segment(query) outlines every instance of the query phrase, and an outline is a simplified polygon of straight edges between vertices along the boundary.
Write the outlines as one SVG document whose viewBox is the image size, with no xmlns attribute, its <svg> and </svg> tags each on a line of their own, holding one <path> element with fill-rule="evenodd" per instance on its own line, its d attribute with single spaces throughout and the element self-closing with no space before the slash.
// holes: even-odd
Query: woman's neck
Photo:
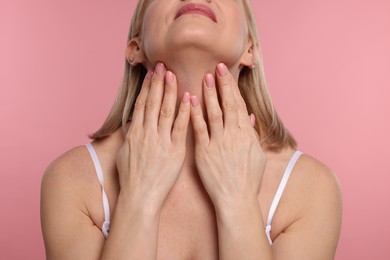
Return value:
<svg viewBox="0 0 390 260">
<path fill-rule="evenodd" d="M 178 103 L 185 92 L 189 92 L 191 96 L 196 95 L 203 107 L 203 96 L 202 92 L 204 77 L 209 73 L 215 76 L 215 73 L 217 64 L 224 61 L 213 56 L 206 52 L 202 52 L 198 50 L 194 51 L 187 51 L 181 54 L 176 53 L 168 58 L 167 61 L 163 61 L 168 70 L 172 71 L 176 75 L 178 86 Z M 239 62 L 232 64 L 226 63 L 230 71 L 237 81 L 239 74 Z"/>
<path fill-rule="evenodd" d="M 221 61 L 211 57 L 207 53 L 203 54 L 197 52 L 179 56 L 171 57 L 168 62 L 164 62 L 168 70 L 172 71 L 176 75 L 178 87 L 178 91 L 177 108 L 185 91 L 189 92 L 191 96 L 196 95 L 198 98 L 204 112 L 206 112 L 205 106 L 203 100 L 203 87 L 204 77 L 209 73 L 215 76 L 216 67 Z M 194 157 L 194 150 L 195 144 L 192 124 L 190 120 L 187 136 L 187 151 L 186 158 L 184 163 L 185 167 L 196 169 Z M 227 64 L 236 81 L 238 79 L 239 71 L 239 63 L 235 64 Z M 207 117 L 205 114 L 205 119 L 207 122 Z"/>
</svg>

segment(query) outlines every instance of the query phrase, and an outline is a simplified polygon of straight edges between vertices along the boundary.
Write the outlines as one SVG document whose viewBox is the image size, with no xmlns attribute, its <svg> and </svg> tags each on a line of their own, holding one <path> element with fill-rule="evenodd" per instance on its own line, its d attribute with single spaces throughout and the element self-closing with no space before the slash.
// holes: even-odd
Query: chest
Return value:
<svg viewBox="0 0 390 260">
<path fill-rule="evenodd" d="M 194 172 L 183 170 L 171 191 L 164 204 L 161 212 L 158 239 L 158 259 L 218 259 L 218 247 L 217 224 L 215 218 L 215 214 L 213 205 L 204 189 L 198 176 Z"/>
<path fill-rule="evenodd" d="M 209 260 L 218 259 L 218 235 L 214 207 L 207 193 L 204 188 L 198 175 L 195 171 L 183 169 L 171 191 L 166 199 L 160 214 L 160 219 L 158 237 L 157 259 L 200 259 Z M 262 210 L 262 217 L 264 224 L 266 219 L 274 192 L 277 181 L 268 181 L 267 177 L 259 195 L 259 203 Z M 119 190 L 119 185 L 116 178 L 110 177 L 116 174 L 105 176 L 105 189 L 107 193 L 110 206 L 111 217 L 114 214 L 116 202 Z M 100 190 L 96 188 L 97 194 L 90 205 L 94 208 L 91 210 L 93 222 L 100 228 L 104 220 Z M 272 228 L 276 231 L 281 228 L 276 226 Z"/>
</svg>

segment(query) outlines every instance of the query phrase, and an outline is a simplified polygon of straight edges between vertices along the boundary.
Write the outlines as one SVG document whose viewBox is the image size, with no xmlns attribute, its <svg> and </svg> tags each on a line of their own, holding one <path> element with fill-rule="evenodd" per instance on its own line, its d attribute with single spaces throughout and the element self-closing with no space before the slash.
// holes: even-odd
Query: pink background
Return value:
<svg viewBox="0 0 390 260">
<path fill-rule="evenodd" d="M 342 186 L 344 199 L 343 227 L 336 259 L 390 259 L 390 188 L 389 154 L 390 114 L 390 0 L 340 0 L 320 1 L 314 0 L 253 1 L 256 10 L 268 84 L 276 106 L 285 123 L 298 140 L 301 150 L 322 160 L 336 171 Z M 44 259 L 44 252 L 39 219 L 39 200 L 40 180 L 46 166 L 56 157 L 71 147 L 88 142 L 86 135 L 97 129 L 106 117 L 122 77 L 126 36 L 135 1 L 96 1 L 2 0 L 0 4 L 0 125 L 1 142 L 0 171 L 1 175 L 0 202 L 1 212 L 0 259 Z"/>
</svg>

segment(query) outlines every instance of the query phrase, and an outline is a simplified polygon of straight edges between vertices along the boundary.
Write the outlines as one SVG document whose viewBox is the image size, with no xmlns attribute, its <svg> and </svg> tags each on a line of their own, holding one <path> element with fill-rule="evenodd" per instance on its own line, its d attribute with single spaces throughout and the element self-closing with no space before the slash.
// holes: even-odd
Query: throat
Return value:
<svg viewBox="0 0 390 260">
<path fill-rule="evenodd" d="M 173 59 L 166 63 L 167 69 L 172 71 L 175 75 L 177 79 L 178 87 L 178 102 L 186 90 L 191 95 L 196 95 L 202 103 L 203 97 L 202 91 L 205 75 L 211 73 L 209 74 L 215 75 L 216 67 L 219 61 L 210 59 L 204 55 L 200 55 L 200 53 L 196 52 L 192 53 L 188 54 L 188 53 L 184 56 L 179 56 Z"/>
<path fill-rule="evenodd" d="M 191 95 L 197 95 L 201 104 L 202 104 L 203 98 L 202 90 L 206 74 L 212 74 L 215 78 L 216 68 L 217 64 L 222 63 L 226 64 L 234 78 L 238 81 L 240 62 L 234 63 L 229 62 L 222 57 L 212 55 L 207 51 L 193 47 L 190 47 L 173 51 L 169 58 L 160 60 L 166 65 L 167 69 L 173 72 L 177 78 L 178 86 L 178 102 L 186 90 Z"/>
</svg>

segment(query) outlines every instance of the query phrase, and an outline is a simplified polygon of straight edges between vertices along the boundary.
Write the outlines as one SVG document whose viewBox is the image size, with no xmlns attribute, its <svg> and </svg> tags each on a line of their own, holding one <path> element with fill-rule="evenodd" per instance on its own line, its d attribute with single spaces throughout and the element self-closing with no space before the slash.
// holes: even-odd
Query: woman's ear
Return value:
<svg viewBox="0 0 390 260">
<path fill-rule="evenodd" d="M 145 57 L 143 49 L 141 47 L 140 41 L 138 37 L 135 37 L 129 41 L 125 50 L 125 54 L 127 61 L 133 66 L 137 66 L 135 65 L 141 64 L 145 61 Z"/>
<path fill-rule="evenodd" d="M 248 67 L 251 69 L 255 68 L 257 62 L 255 53 L 257 52 L 258 44 L 253 42 L 254 41 L 249 41 L 247 47 L 247 48 L 243 54 L 240 61 L 240 65 L 243 67 Z"/>
</svg>

